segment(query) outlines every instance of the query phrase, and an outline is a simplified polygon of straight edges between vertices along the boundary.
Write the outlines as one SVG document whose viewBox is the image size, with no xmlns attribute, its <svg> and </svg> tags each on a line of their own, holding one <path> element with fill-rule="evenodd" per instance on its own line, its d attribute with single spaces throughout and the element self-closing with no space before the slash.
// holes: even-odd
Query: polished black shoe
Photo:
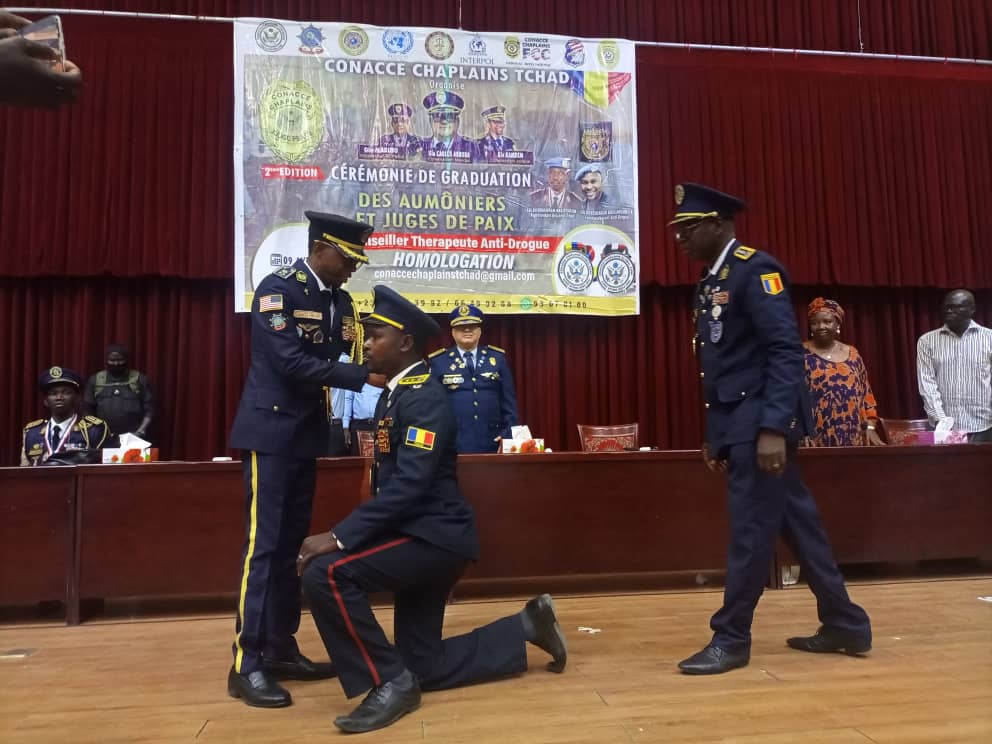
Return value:
<svg viewBox="0 0 992 744">
<path fill-rule="evenodd" d="M 553 672 L 560 673 L 564 670 L 567 662 L 567 647 L 564 635 L 559 625 L 552 597 L 548 594 L 543 594 L 528 601 L 524 610 L 534 630 L 535 637 L 529 641 L 551 655 L 553 660 L 548 664 L 548 669 Z"/>
<path fill-rule="evenodd" d="M 805 637 L 794 637 L 787 639 L 787 645 L 793 649 L 815 653 L 843 653 L 849 655 L 861 655 L 871 651 L 871 640 L 861 635 L 846 631 L 825 626 L 821 626 L 813 636 Z"/>
<path fill-rule="evenodd" d="M 421 701 L 421 690 L 416 677 L 410 671 L 405 671 L 396 678 L 372 689 L 361 703 L 349 715 L 336 717 L 333 724 L 343 731 L 350 733 L 361 733 L 380 729 L 390 725 L 403 716 L 419 708 Z"/>
<path fill-rule="evenodd" d="M 749 653 L 732 653 L 714 645 L 708 645 L 704 649 L 679 663 L 678 667 L 685 674 L 702 675 L 721 674 L 737 668 L 748 666 L 749 661 Z"/>
<path fill-rule="evenodd" d="M 234 698 L 241 698 L 248 706 L 267 708 L 287 707 L 293 703 L 290 693 L 275 682 L 263 670 L 257 670 L 246 675 L 237 673 L 232 666 L 228 678 L 228 694 Z"/>
<path fill-rule="evenodd" d="M 326 679 L 336 677 L 337 673 L 333 663 L 329 662 L 316 663 L 301 654 L 297 654 L 292 660 L 280 660 L 268 658 L 263 658 L 263 669 L 272 679 L 281 680 L 296 680 L 309 681 Z"/>
</svg>

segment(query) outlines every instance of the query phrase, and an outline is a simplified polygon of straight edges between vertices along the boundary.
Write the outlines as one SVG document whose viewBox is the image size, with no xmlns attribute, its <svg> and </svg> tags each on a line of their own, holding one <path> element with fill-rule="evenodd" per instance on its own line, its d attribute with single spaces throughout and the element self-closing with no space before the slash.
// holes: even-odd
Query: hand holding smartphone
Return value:
<svg viewBox="0 0 992 744">
<path fill-rule="evenodd" d="M 18 33 L 26 39 L 39 43 L 55 51 L 57 56 L 51 62 L 53 68 L 59 71 L 65 71 L 65 48 L 63 31 L 60 15 L 51 15 L 29 24 L 20 28 Z"/>
</svg>

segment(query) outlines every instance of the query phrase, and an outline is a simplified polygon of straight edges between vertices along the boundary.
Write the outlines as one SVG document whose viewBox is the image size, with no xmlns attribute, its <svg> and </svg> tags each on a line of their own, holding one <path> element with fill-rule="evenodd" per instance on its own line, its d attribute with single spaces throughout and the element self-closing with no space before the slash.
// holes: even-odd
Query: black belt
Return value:
<svg viewBox="0 0 992 744">
<path fill-rule="evenodd" d="M 375 423 L 375 419 L 371 418 L 359 418 L 357 419 L 351 419 L 351 424 L 370 424 Z"/>
<path fill-rule="evenodd" d="M 340 418 L 332 418 L 331 421 L 332 424 L 336 424 L 341 425 L 344 421 Z"/>
</svg>

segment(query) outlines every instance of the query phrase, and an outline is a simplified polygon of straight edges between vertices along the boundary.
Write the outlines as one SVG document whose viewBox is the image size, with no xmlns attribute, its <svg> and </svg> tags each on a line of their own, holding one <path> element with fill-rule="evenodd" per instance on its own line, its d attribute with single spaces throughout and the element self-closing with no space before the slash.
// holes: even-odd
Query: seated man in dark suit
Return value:
<svg viewBox="0 0 992 744">
<path fill-rule="evenodd" d="M 81 464 L 89 462 L 99 462 L 98 450 L 104 446 L 110 436 L 110 431 L 106 422 L 94 416 L 79 417 L 81 377 L 74 371 L 54 365 L 40 375 L 40 385 L 45 407 L 50 411 L 50 418 L 33 421 L 24 427 L 21 456 L 21 466 L 43 465 L 49 462 L 64 464 Z"/>
<path fill-rule="evenodd" d="M 436 322 L 406 299 L 382 285 L 374 287 L 374 310 L 363 321 L 366 327 L 365 353 L 369 370 L 390 378 L 376 411 L 377 427 L 371 500 L 363 503 L 331 531 L 306 538 L 297 563 L 317 627 L 335 666 L 346 697 L 372 690 L 351 714 L 334 719 L 335 726 L 347 732 L 363 732 L 386 727 L 421 705 L 421 690 L 446 689 L 527 670 L 526 641 L 552 655 L 551 671 L 562 672 L 566 662 L 566 645 L 549 594 L 532 599 L 520 613 L 506 617 L 464 635 L 442 639 L 444 613 L 448 594 L 470 561 L 477 559 L 479 547 L 473 511 L 460 490 L 456 476 L 456 425 L 443 388 L 431 375 L 422 355 L 426 341 L 440 331 Z M 387 638 L 369 606 L 369 592 L 393 592 L 395 603 L 394 646 Z"/>
</svg>

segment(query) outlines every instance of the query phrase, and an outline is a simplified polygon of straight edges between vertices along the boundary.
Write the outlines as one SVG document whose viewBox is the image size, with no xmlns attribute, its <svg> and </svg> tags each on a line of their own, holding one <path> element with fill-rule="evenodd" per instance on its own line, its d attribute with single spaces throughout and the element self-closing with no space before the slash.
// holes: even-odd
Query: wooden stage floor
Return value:
<svg viewBox="0 0 992 744">
<path fill-rule="evenodd" d="M 555 599 L 570 646 L 570 662 L 563 676 L 546 672 L 542 652 L 531 651 L 532 669 L 523 676 L 457 690 L 425 694 L 423 707 L 388 729 L 362 736 L 360 741 L 528 744 L 570 742 L 733 742 L 737 744 L 894 744 L 992 741 L 992 603 L 978 599 L 992 595 L 992 577 L 852 585 L 852 596 L 868 610 L 874 621 L 874 650 L 868 658 L 802 654 L 784 646 L 786 636 L 815 630 L 815 603 L 805 587 L 766 592 L 756 615 L 751 666 L 717 677 L 689 677 L 678 674 L 674 664 L 706 643 L 708 618 L 721 596 L 712 590 Z M 345 700 L 336 681 L 288 683 L 296 704 L 283 710 L 253 710 L 227 697 L 225 685 L 233 623 L 229 616 L 211 616 L 95 622 L 79 626 L 0 625 L 0 655 L 15 649 L 36 649 L 32 656 L 0 658 L 0 740 L 5 744 L 73 742 L 149 744 L 153 742 L 323 742 L 341 737 L 330 720 L 358 702 Z M 519 609 L 520 601 L 464 602 L 449 606 L 447 628 L 453 634 Z M 304 616 L 299 638 L 304 652 L 319 658 L 321 646 L 309 615 Z M 602 630 L 594 635 L 576 630 L 581 625 Z M 391 610 L 383 609 L 379 616 L 391 624 Z"/>
</svg>

